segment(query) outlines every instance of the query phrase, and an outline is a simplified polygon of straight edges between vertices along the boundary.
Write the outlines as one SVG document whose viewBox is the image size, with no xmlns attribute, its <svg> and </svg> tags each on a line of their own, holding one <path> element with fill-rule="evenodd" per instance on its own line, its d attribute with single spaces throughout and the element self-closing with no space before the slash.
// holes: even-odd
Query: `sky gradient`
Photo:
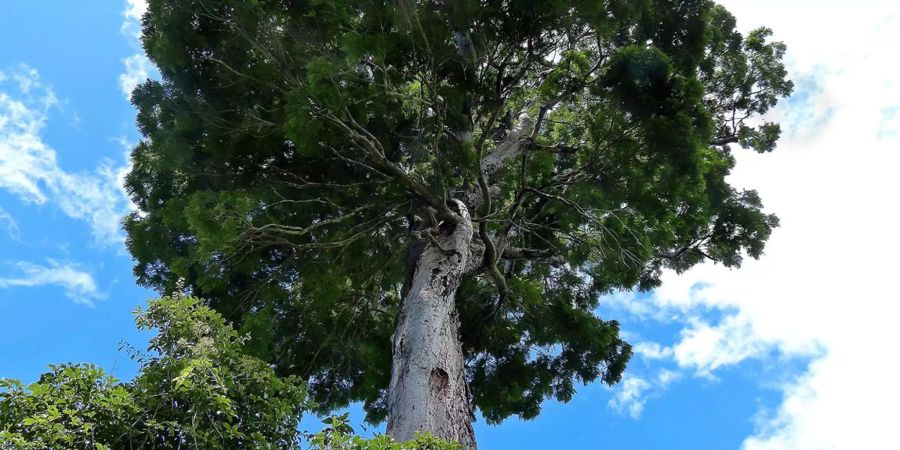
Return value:
<svg viewBox="0 0 900 450">
<path fill-rule="evenodd" d="M 737 272 L 707 263 L 681 275 L 666 274 L 664 287 L 647 294 L 621 293 L 604 298 L 599 314 L 619 320 L 636 353 L 622 383 L 612 388 L 596 385 L 583 387 L 569 404 L 546 403 L 541 417 L 528 423 L 514 419 L 493 427 L 478 421 L 476 431 L 482 449 L 560 448 L 560 439 L 568 449 L 898 449 L 895 405 L 900 404 L 895 345 L 900 339 L 898 296 L 890 281 L 895 280 L 899 253 L 900 129 L 900 4 L 895 1 L 862 1 L 731 0 L 723 2 L 736 16 L 742 31 L 768 25 L 788 47 L 787 63 L 796 86 L 795 94 L 770 114 L 785 130 L 778 149 L 769 155 L 737 150 L 738 165 L 730 180 L 734 186 L 758 189 L 768 209 L 782 218 L 761 261 L 749 261 Z M 120 378 L 131 378 L 136 367 L 118 347 L 122 341 L 141 347 L 148 337 L 135 331 L 131 311 L 155 294 L 135 284 L 119 223 L 131 206 L 121 187 L 129 148 L 139 139 L 127 93 L 154 72 L 136 40 L 142 0 L 96 0 L 44 2 L 0 0 L 0 376 L 34 381 L 49 363 L 94 362 Z M 362 430 L 358 408 L 353 409 L 358 431 Z M 316 427 L 312 417 L 303 426 Z"/>
</svg>

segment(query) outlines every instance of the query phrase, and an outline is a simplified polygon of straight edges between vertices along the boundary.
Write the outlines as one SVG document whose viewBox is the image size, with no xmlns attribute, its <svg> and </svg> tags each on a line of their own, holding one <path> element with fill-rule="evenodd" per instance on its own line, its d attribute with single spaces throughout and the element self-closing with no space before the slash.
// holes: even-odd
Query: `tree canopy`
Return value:
<svg viewBox="0 0 900 450">
<path fill-rule="evenodd" d="M 278 373 L 308 379 L 311 396 L 324 411 L 362 400 L 372 422 L 384 419 L 392 356 L 391 336 L 410 278 L 410 262 L 467 208 L 475 231 L 476 267 L 461 279 L 456 301 L 471 400 L 490 423 L 512 416 L 535 418 L 544 399 L 571 400 L 577 382 L 619 382 L 632 349 L 619 335 L 619 323 L 596 315 L 600 295 L 616 290 L 655 288 L 664 269 L 684 270 L 706 259 L 737 268 L 745 256 L 759 257 L 776 222 L 753 190 L 736 190 L 727 183 L 736 147 L 763 152 L 773 151 L 780 127 L 760 118 L 793 88 L 781 63 L 785 48 L 764 27 L 742 36 L 731 13 L 707 0 L 524 0 L 520 1 L 224 0 L 151 0 L 143 24 L 143 43 L 163 79 L 142 84 L 132 94 L 143 139 L 135 148 L 127 187 L 138 209 L 125 224 L 139 282 L 168 294 L 179 279 L 250 338 L 247 350 L 273 364 Z"/>
</svg>

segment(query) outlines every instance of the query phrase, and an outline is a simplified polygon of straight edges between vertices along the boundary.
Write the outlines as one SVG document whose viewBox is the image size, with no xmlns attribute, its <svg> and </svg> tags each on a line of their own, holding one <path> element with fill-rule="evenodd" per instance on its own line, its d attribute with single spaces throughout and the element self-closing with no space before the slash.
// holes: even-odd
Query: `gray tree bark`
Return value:
<svg viewBox="0 0 900 450">
<path fill-rule="evenodd" d="M 466 385 L 464 356 L 459 334 L 459 320 L 454 298 L 462 277 L 477 256 L 472 251 L 473 228 L 468 211 L 462 202 L 457 201 L 460 218 L 452 229 L 443 231 L 425 247 L 418 259 L 408 293 L 404 298 L 393 340 L 392 374 L 389 389 L 387 434 L 398 441 L 411 440 L 416 432 L 428 432 L 443 439 L 460 442 L 466 450 L 477 449 L 472 425 L 474 418 Z"/>
</svg>

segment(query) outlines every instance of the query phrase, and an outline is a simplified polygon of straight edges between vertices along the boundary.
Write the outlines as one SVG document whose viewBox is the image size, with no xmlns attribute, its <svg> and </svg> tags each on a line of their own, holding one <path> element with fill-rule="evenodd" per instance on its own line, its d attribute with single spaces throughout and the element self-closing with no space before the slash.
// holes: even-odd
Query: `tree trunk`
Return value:
<svg viewBox="0 0 900 450">
<path fill-rule="evenodd" d="M 418 258 L 411 283 L 403 301 L 393 340 L 392 376 L 389 389 L 387 433 L 398 442 L 412 439 L 417 431 L 428 432 L 443 439 L 460 442 L 466 450 L 477 449 L 472 424 L 474 419 L 466 385 L 464 356 L 459 335 L 459 320 L 454 299 L 456 291 L 473 255 L 470 248 L 473 232 L 471 221 L 465 206 L 458 202 L 461 218 L 452 230 L 443 230 L 434 242 L 429 243 Z"/>
</svg>

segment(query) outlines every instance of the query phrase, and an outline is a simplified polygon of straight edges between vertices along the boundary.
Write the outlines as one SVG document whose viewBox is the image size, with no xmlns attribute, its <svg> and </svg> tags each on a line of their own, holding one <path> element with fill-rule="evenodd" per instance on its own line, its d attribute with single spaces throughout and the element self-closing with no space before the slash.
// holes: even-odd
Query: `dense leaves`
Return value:
<svg viewBox="0 0 900 450">
<path fill-rule="evenodd" d="M 125 431 L 131 424 L 128 419 L 135 416 L 138 408 L 130 390 L 106 374 L 100 369 L 91 365 L 62 365 L 50 367 L 50 372 L 43 374 L 38 382 L 26 387 L 16 380 L 0 379 L 0 448 L 7 449 L 35 450 L 48 448 L 97 449 L 109 448 L 109 444 L 121 441 Z"/>
<path fill-rule="evenodd" d="M 764 152 L 772 150 L 780 128 L 759 118 L 792 89 L 781 61 L 785 49 L 764 28 L 742 36 L 727 10 L 706 0 L 377 1 L 283 0 L 151 0 L 144 21 L 144 45 L 163 77 L 136 88 L 133 98 L 143 139 L 133 152 L 134 165 L 126 183 L 139 210 L 125 222 L 139 282 L 169 293 L 180 278 L 252 339 L 248 347 L 282 373 L 303 376 L 322 411 L 363 400 L 372 421 L 383 419 L 391 356 L 390 342 L 411 259 L 450 216 L 447 199 L 464 201 L 474 216 L 484 263 L 464 280 L 456 298 L 473 402 L 491 423 L 513 415 L 534 418 L 545 398 L 571 399 L 577 382 L 618 382 L 632 350 L 619 336 L 618 324 L 595 315 L 600 295 L 616 289 L 654 288 L 664 269 L 684 270 L 706 259 L 737 268 L 745 256 L 758 257 L 778 219 L 766 213 L 756 192 L 734 190 L 725 180 L 735 163 L 730 143 Z"/>
</svg>

